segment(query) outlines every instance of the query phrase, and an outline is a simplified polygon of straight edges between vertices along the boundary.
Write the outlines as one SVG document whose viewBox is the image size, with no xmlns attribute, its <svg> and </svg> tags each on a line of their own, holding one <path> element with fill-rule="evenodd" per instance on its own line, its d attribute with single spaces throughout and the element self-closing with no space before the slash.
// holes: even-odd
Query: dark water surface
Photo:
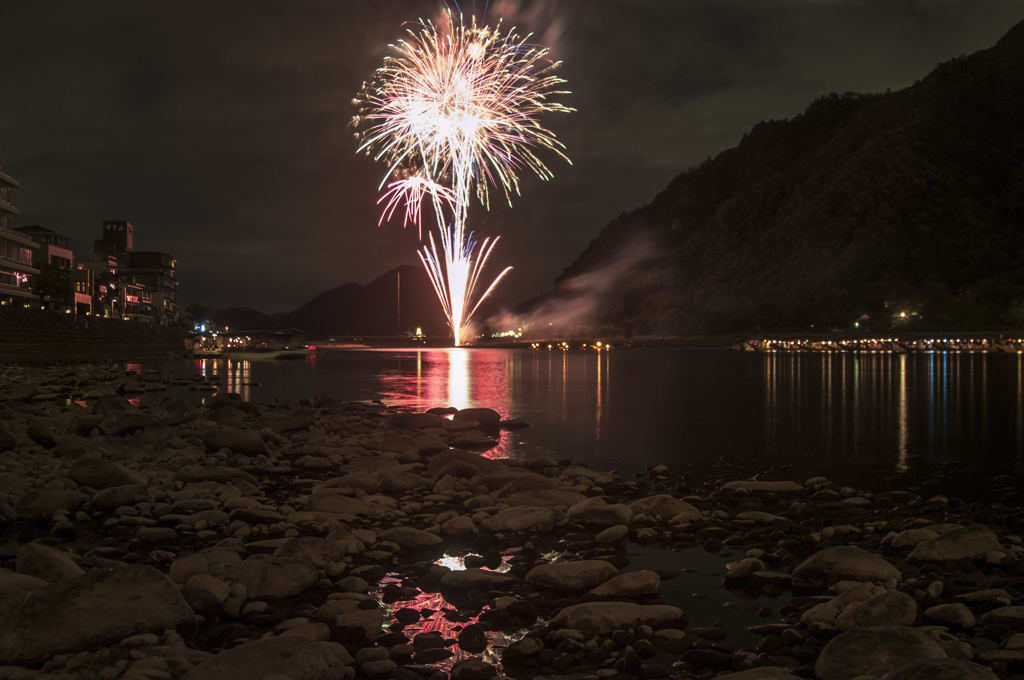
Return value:
<svg viewBox="0 0 1024 680">
<path fill-rule="evenodd" d="M 951 462 L 985 475 L 1020 472 L 1024 450 L 1024 367 L 1022 355 L 969 353 L 889 354 L 769 354 L 677 349 L 614 349 L 607 351 L 457 349 L 328 351 L 308 361 L 273 361 L 179 360 L 144 366 L 178 377 L 200 373 L 220 379 L 223 387 L 260 403 L 326 393 L 344 400 L 379 400 L 406 411 L 441 406 L 486 406 L 530 422 L 533 427 L 504 434 L 497 454 L 529 458 L 540 455 L 581 460 L 593 467 L 628 474 L 662 463 L 670 466 L 707 464 L 729 454 L 751 470 L 792 463 L 843 481 L 840 476 L 897 484 Z"/>
</svg>

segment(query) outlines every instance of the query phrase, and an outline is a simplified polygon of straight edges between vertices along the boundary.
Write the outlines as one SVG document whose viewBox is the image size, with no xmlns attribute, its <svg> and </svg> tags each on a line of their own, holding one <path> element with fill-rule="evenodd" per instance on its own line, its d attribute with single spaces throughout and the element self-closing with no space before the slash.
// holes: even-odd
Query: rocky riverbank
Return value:
<svg viewBox="0 0 1024 680">
<path fill-rule="evenodd" d="M 527 461 L 487 458 L 500 429 L 524 426 L 487 409 L 399 415 L 326 395 L 260 405 L 224 393 L 199 406 L 165 396 L 138 408 L 128 397 L 165 388 L 160 379 L 107 365 L 71 369 L 6 367 L 0 375 L 0 679 L 261 680 L 485 680 L 496 675 L 524 678 L 565 675 L 612 680 L 733 676 L 734 680 L 804 677 L 824 680 L 1017 677 L 1024 668 L 1024 520 L 1020 509 L 896 491 L 878 494 L 846 487 L 822 477 L 795 480 L 775 469 L 749 480 L 697 480 L 661 465 L 639 481 L 544 457 Z M 760 643 L 742 648 L 729 642 L 741 632 L 687 615 L 687 602 L 662 600 L 668 579 L 686 582 L 686 569 L 630 570 L 630 556 L 640 549 L 665 551 L 667 565 L 697 551 L 731 560 L 723 584 L 741 599 L 767 596 L 780 607 L 758 607 L 759 622 L 749 627 Z"/>
</svg>

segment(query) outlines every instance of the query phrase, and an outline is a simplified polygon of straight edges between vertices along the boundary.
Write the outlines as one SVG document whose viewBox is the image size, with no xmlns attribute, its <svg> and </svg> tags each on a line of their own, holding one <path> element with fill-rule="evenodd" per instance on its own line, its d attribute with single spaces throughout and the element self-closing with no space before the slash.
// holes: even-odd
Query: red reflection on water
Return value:
<svg viewBox="0 0 1024 680">
<path fill-rule="evenodd" d="M 397 357 L 399 366 L 381 375 L 382 397 L 388 405 L 416 410 L 446 406 L 458 408 L 486 407 L 496 410 L 505 418 L 512 417 L 512 380 L 522 355 L 500 350 L 461 348 L 418 350 L 413 353 L 403 353 Z M 489 458 L 504 458 L 511 454 L 513 444 L 510 432 L 502 431 L 497 446 L 482 453 Z M 415 374 L 411 371 L 410 360 L 415 362 Z"/>
</svg>

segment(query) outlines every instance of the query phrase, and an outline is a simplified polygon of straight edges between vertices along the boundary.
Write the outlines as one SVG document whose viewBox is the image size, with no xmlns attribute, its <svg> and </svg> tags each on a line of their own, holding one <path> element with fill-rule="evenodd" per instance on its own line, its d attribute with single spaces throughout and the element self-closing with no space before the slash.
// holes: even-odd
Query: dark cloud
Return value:
<svg viewBox="0 0 1024 680">
<path fill-rule="evenodd" d="M 17 224 L 38 223 L 69 233 L 78 252 L 89 252 L 103 219 L 129 219 L 136 227 L 136 247 L 169 251 L 179 258 L 182 300 L 204 299 L 218 306 L 250 305 L 269 312 L 293 309 L 317 293 L 350 280 L 365 283 L 397 264 L 416 263 L 417 233 L 393 223 L 377 228 L 376 194 L 384 168 L 354 151 L 351 99 L 400 36 L 403 21 L 436 18 L 444 4 L 436 0 L 280 3 L 268 0 L 155 2 L 34 0 L 6 4 L 0 24 L 0 62 L 5 66 L 0 104 L 0 165 L 24 184 L 15 199 L 24 212 Z M 470 219 L 481 234 L 503 236 L 494 256 L 495 266 L 515 266 L 498 297 L 511 303 L 543 291 L 612 217 L 649 201 L 675 174 L 732 145 L 758 120 L 796 116 L 813 99 L 833 91 L 881 91 L 909 86 L 939 62 L 989 46 L 1024 15 L 1020 0 L 490 0 L 489 14 L 549 47 L 573 93 L 564 99 L 579 111 L 547 120 L 567 146 L 573 165 L 551 157 L 552 182 L 526 178 L 512 209 L 496 201 L 490 214 L 475 206 Z M 459 0 L 462 11 L 473 11 L 473 0 Z"/>
</svg>

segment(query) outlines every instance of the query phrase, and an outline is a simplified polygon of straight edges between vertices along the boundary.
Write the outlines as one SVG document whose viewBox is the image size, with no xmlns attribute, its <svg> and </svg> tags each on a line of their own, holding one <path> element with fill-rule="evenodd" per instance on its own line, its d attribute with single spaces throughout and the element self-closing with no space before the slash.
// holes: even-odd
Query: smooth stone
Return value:
<svg viewBox="0 0 1024 680">
<path fill-rule="evenodd" d="M 737 480 L 725 484 L 722 488 L 730 490 L 745 489 L 743 490 L 771 493 L 798 493 L 803 491 L 804 487 L 796 481 L 770 481 L 748 480 Z"/>
<path fill-rule="evenodd" d="M 187 582 L 187 587 L 202 589 L 212 594 L 219 602 L 223 603 L 228 597 L 230 593 L 230 588 L 228 584 L 221 580 L 207 574 L 194 574 Z"/>
<path fill-rule="evenodd" d="M 838 581 L 885 582 L 892 578 L 901 581 L 902 576 L 899 570 L 880 556 L 868 552 L 856 546 L 834 546 L 813 554 L 797 567 L 793 573 L 793 589 L 822 591 Z"/>
<path fill-rule="evenodd" d="M 845 631 L 855 628 L 886 626 L 907 626 L 912 625 L 917 614 L 917 604 L 913 597 L 898 591 L 887 591 L 861 603 L 850 606 L 843 610 L 835 620 L 835 625 L 841 630 Z"/>
<path fill-rule="evenodd" d="M 174 582 L 184 584 L 194 575 L 199 574 L 207 574 L 209 570 L 209 564 L 206 556 L 202 554 L 193 554 L 178 559 L 171 563 L 169 570 L 169 576 Z"/>
<path fill-rule="evenodd" d="M 380 517 L 387 513 L 387 509 L 382 506 L 335 493 L 321 493 L 310 496 L 306 504 L 307 511 L 335 513 L 368 517 Z"/>
<path fill-rule="evenodd" d="M 625 525 L 620 525 L 607 528 L 596 535 L 595 541 L 600 544 L 615 543 L 627 537 L 629 532 L 629 527 Z"/>
<path fill-rule="evenodd" d="M 314 494 L 318 493 L 327 488 L 349 488 L 358 489 L 370 494 L 377 493 L 380 487 L 378 480 L 372 475 L 366 472 L 351 472 L 340 477 L 330 479 L 314 487 Z"/>
<path fill-rule="evenodd" d="M 915 661 L 900 667 L 882 676 L 881 680 L 997 680 L 997 675 L 990 669 L 970 661 L 958 659 L 937 659 L 931 660 Z"/>
<path fill-rule="evenodd" d="M 667 605 L 642 605 L 620 602 L 597 602 L 574 605 L 565 608 L 554 618 L 553 623 L 594 635 L 608 635 L 617 630 L 647 625 L 653 628 L 685 628 L 688 619 L 681 609 Z"/>
<path fill-rule="evenodd" d="M 734 564 L 727 565 L 728 569 L 725 575 L 726 582 L 744 580 L 758 572 L 766 571 L 767 567 L 762 561 L 756 558 L 745 558 Z"/>
<path fill-rule="evenodd" d="M 819 655 L 814 665 L 815 676 L 821 680 L 848 680 L 865 675 L 881 676 L 912 661 L 946 658 L 945 653 L 936 641 L 927 634 L 916 629 L 903 626 L 856 628 L 840 634 L 828 642 Z"/>
<path fill-rule="evenodd" d="M 465 537 L 475 535 L 478 533 L 476 526 L 470 517 L 462 515 L 449 520 L 440 525 L 442 535 L 454 537 Z"/>
<path fill-rule="evenodd" d="M 540 489 L 518 492 L 505 499 L 505 503 L 512 507 L 523 506 L 548 508 L 558 506 L 564 506 L 569 507 L 587 498 L 576 492 L 555 488 L 557 489 Z"/>
<path fill-rule="evenodd" d="M 660 651 L 672 654 L 681 654 L 691 648 L 694 642 L 694 638 L 690 637 L 682 630 L 670 628 L 666 628 L 653 632 L 650 639 L 653 645 Z"/>
<path fill-rule="evenodd" d="M 978 619 L 978 623 L 983 626 L 991 624 L 1001 624 L 1006 625 L 1012 628 L 1024 628 L 1024 606 L 1018 605 L 997 608 L 985 613 Z"/>
<path fill-rule="evenodd" d="M 127 468 L 113 461 L 89 456 L 77 459 L 68 472 L 68 476 L 80 486 L 87 486 L 99 490 L 113 487 L 131 485 L 144 485 L 148 483 L 148 479 L 145 475 Z"/>
<path fill-rule="evenodd" d="M 896 550 L 900 550 L 909 547 L 915 546 L 923 542 L 937 538 L 939 534 L 931 529 L 923 528 L 904 530 L 897 534 L 890 543 L 890 547 Z"/>
<path fill-rule="evenodd" d="M 539 533 L 552 530 L 555 520 L 554 512 L 548 508 L 540 507 L 517 507 L 499 512 L 492 516 L 488 523 L 490 528 L 497 532 L 508 531 L 518 533 L 528 532 L 533 533 Z"/>
<path fill-rule="evenodd" d="M 412 552 L 429 549 L 443 542 L 443 538 L 431 533 L 410 527 L 395 527 L 386 530 L 378 536 L 378 540 L 394 542 L 404 550 Z"/>
<path fill-rule="evenodd" d="M 99 491 L 92 501 L 93 507 L 99 510 L 111 510 L 123 506 L 128 506 L 144 502 L 150 502 L 151 498 L 146 484 L 127 484 L 129 485 L 112 486 Z"/>
<path fill-rule="evenodd" d="M 105 647 L 131 636 L 147 632 L 162 632 L 194 620 L 194 614 L 171 580 L 150 566 L 126 565 L 111 569 L 98 569 L 33 592 L 25 601 L 8 606 L 0 613 L 0 663 L 39 663 L 53 655 Z"/>
<path fill-rule="evenodd" d="M 990 528 L 981 524 L 973 524 L 942 535 L 937 538 L 918 544 L 907 557 L 907 561 L 919 563 L 944 561 L 978 557 L 1001 547 L 998 538 Z"/>
<path fill-rule="evenodd" d="M 630 508 L 621 504 L 607 504 L 601 497 L 595 497 L 580 502 L 567 509 L 566 516 L 569 520 L 585 526 L 594 526 L 604 528 L 622 525 L 627 525 L 632 521 L 634 514 Z"/>
<path fill-rule="evenodd" d="M 789 521 L 785 518 L 777 515 L 759 511 L 745 511 L 737 514 L 734 519 L 741 521 L 748 521 L 760 524 L 771 524 L 777 522 L 782 522 Z"/>
<path fill-rule="evenodd" d="M 386 436 L 380 441 L 380 451 L 384 453 L 407 454 L 418 456 L 420 448 L 415 438 L 409 435 L 395 434 Z"/>
<path fill-rule="evenodd" d="M 925 616 L 931 619 L 954 628 L 962 630 L 966 630 L 974 628 L 977 623 L 976 618 L 969 608 L 962 603 L 947 604 L 939 605 L 929 608 L 924 611 Z"/>
<path fill-rule="evenodd" d="M 300 636 L 278 636 L 249 642 L 218 653 L 212 658 L 200 664 L 182 676 L 180 680 L 250 680 L 277 674 L 285 676 L 292 680 L 320 680 L 337 677 L 344 667 L 340 659 L 327 648 L 318 643 Z"/>
<path fill-rule="evenodd" d="M 808 626 L 813 623 L 823 623 L 831 625 L 835 624 L 836 619 L 839 615 L 839 610 L 830 603 L 820 603 L 815 605 L 803 613 L 800 618 L 800 623 Z"/>
<path fill-rule="evenodd" d="M 223 427 L 205 429 L 202 437 L 203 444 L 210 452 L 215 453 L 223 448 L 230 449 L 232 453 L 250 456 L 266 455 L 268 451 L 266 444 L 258 433 L 252 431 Z"/>
<path fill-rule="evenodd" d="M 212 575 L 228 583 L 242 583 L 246 588 L 249 597 L 274 597 L 283 598 L 295 596 L 304 591 L 320 579 L 315 567 L 304 561 L 291 558 L 278 558 L 272 557 L 267 559 L 247 560 L 210 569 Z"/>
<path fill-rule="evenodd" d="M 497 428 L 501 420 L 500 414 L 494 410 L 489 408 L 466 408 L 458 411 L 453 415 L 453 419 L 466 422 L 473 421 L 477 421 L 482 428 L 489 429 Z"/>
<path fill-rule="evenodd" d="M 305 560 L 313 562 L 322 561 L 338 561 L 344 557 L 343 550 L 338 543 L 333 543 L 321 538 L 309 536 L 300 536 L 289 539 L 274 551 L 273 556 L 280 558 L 291 558 Z"/>
<path fill-rule="evenodd" d="M 733 673 L 728 673 L 716 676 L 716 678 L 728 678 L 731 680 L 796 680 L 801 677 L 787 673 L 784 668 L 769 666 L 741 671 Z"/>
<path fill-rule="evenodd" d="M 560 591 L 582 592 L 591 589 L 608 581 L 617 575 L 617 569 L 605 560 L 581 560 L 580 561 L 560 562 L 535 566 L 526 574 L 525 581 L 532 586 Z"/>
<path fill-rule="evenodd" d="M 332 638 L 345 642 L 363 643 L 375 641 L 381 634 L 385 620 L 383 612 L 379 609 L 350 612 L 324 620 L 330 627 L 332 631 Z"/>
<path fill-rule="evenodd" d="M 59 509 L 71 513 L 90 499 L 88 496 L 80 492 L 66 489 L 44 489 L 23 493 L 15 503 L 13 508 L 20 517 L 32 521 L 40 521 L 49 520 Z"/>
<path fill-rule="evenodd" d="M 53 547 L 37 543 L 28 543 L 19 550 L 16 561 L 16 567 L 17 573 L 42 579 L 49 582 L 57 582 L 85 574 L 84 570 L 70 557 L 68 553 Z"/>
<path fill-rule="evenodd" d="M 645 514 L 663 519 L 672 519 L 678 523 L 702 517 L 701 511 L 689 503 L 675 498 L 669 495 L 656 495 L 643 498 L 633 502 L 629 507 L 635 515 Z"/>
<path fill-rule="evenodd" d="M 589 591 L 589 594 L 602 599 L 612 599 L 616 598 L 629 599 L 639 599 L 655 597 L 659 594 L 661 581 L 660 577 L 654 571 L 645 570 L 619 575 L 596 587 Z"/>
</svg>

